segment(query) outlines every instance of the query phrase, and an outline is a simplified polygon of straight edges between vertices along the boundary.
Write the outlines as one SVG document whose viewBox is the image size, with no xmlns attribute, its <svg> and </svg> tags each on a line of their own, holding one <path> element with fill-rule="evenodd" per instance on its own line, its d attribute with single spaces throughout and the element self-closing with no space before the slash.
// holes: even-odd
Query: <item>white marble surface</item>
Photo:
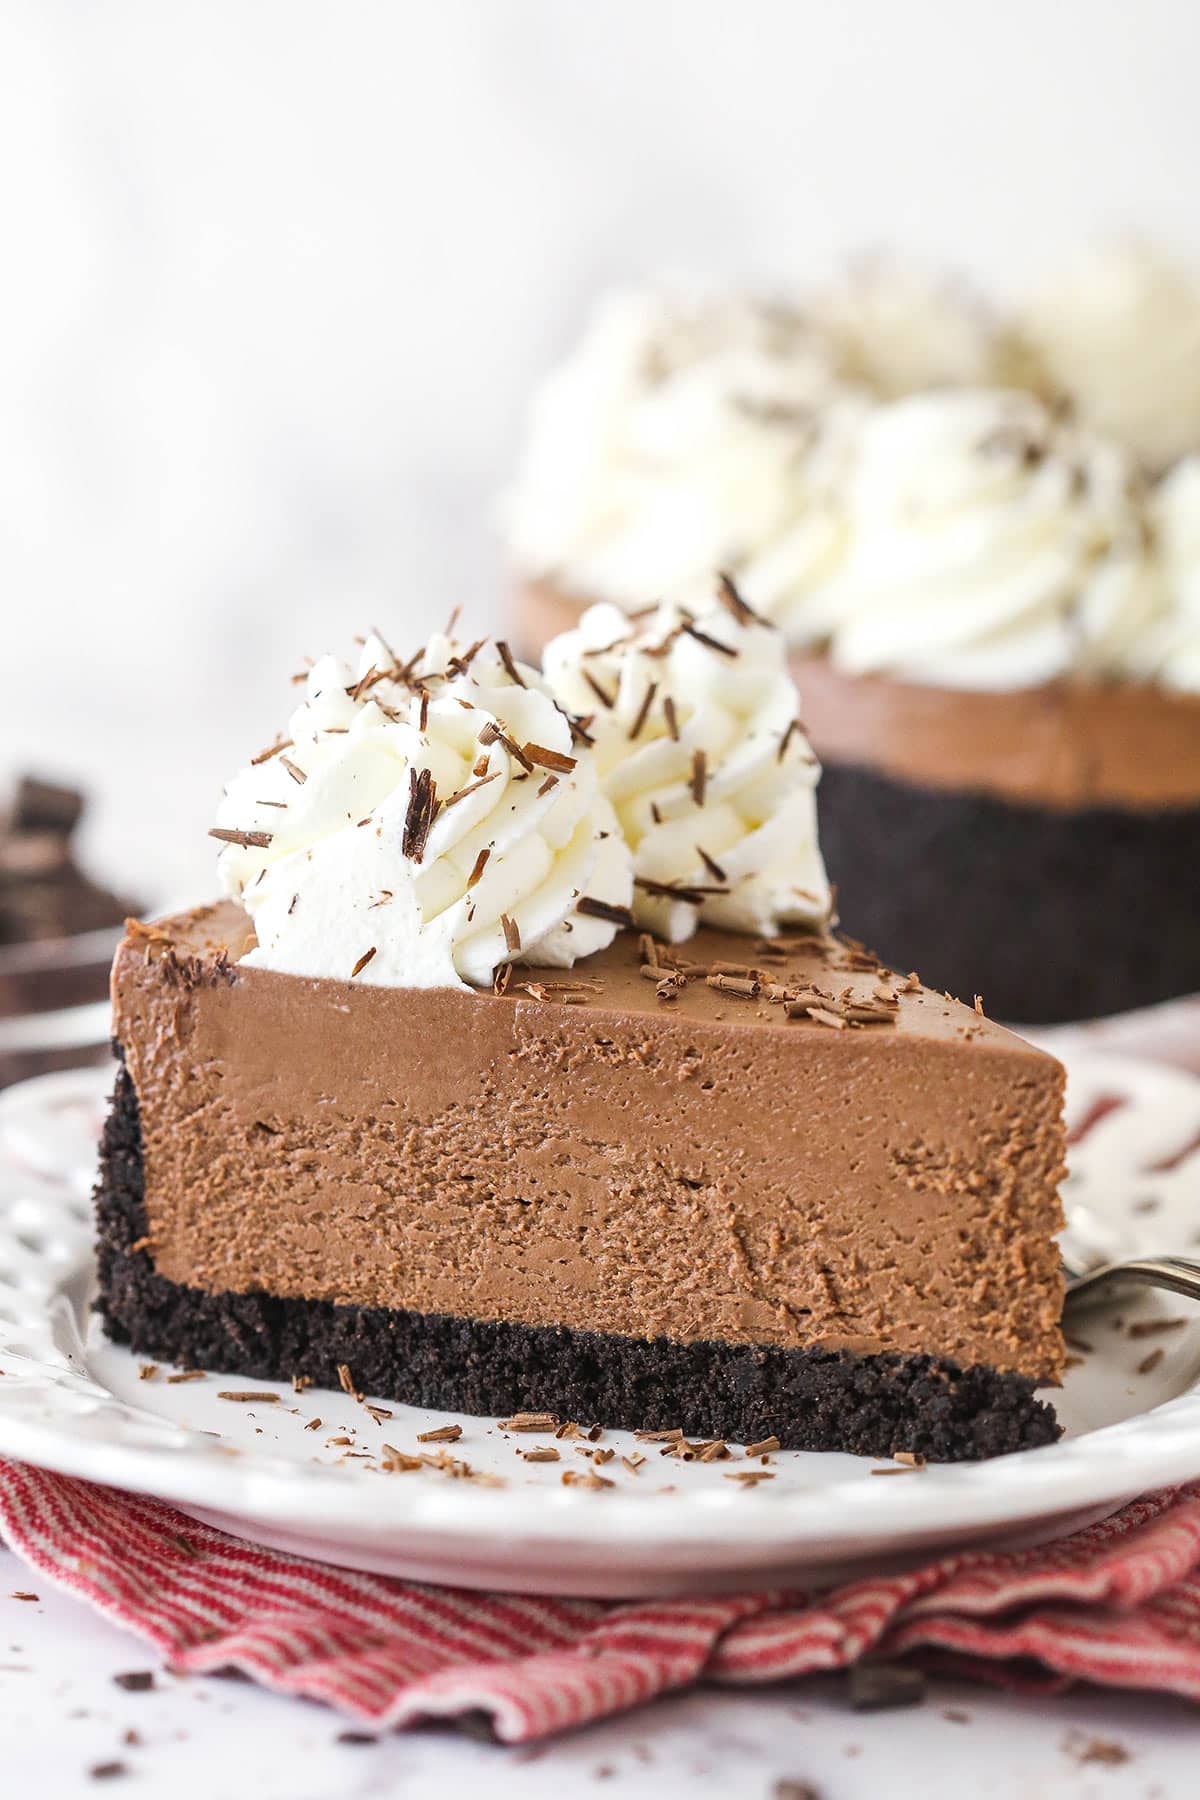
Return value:
<svg viewBox="0 0 1200 1800">
<path fill-rule="evenodd" d="M 461 600 L 482 626 L 500 615 L 503 585 L 488 507 L 508 474 L 530 379 L 559 353 L 596 286 L 665 269 L 777 282 L 819 271 L 845 250 L 888 242 L 918 256 L 952 259 L 1006 289 L 1092 234 L 1137 227 L 1200 259 L 1200 218 L 1194 204 L 1200 11 L 1187 0 L 1008 1 L 860 0 L 851 8 L 773 0 L 612 0 L 591 9 L 545 0 L 441 0 L 439 5 L 313 0 L 107 0 L 8 0 L 0 11 L 0 617 L 3 621 L 0 775 L 30 762 L 96 787 L 90 842 L 101 867 L 153 898 L 211 885 L 207 828 L 219 784 L 285 715 L 298 658 L 375 621 L 407 641 Z"/>
<path fill-rule="evenodd" d="M 833 1677 L 756 1692 L 692 1692 L 549 1745 L 508 1748 L 474 1741 L 445 1726 L 385 1737 L 370 1747 L 337 1742 L 348 1723 L 312 1704 L 275 1697 L 243 1683 L 209 1678 L 177 1679 L 156 1669 L 154 1690 L 132 1694 L 113 1685 L 114 1674 L 157 1667 L 143 1646 L 32 1575 L 12 1554 L 0 1550 L 0 1767 L 5 1794 L 63 1800 L 98 1792 L 168 1794 L 182 1800 L 335 1800 L 398 1793 L 417 1800 L 480 1792 L 495 1800 L 516 1796 L 619 1795 L 630 1799 L 678 1794 L 787 1800 L 778 1783 L 808 1781 L 822 1800 L 956 1800 L 965 1793 L 987 1800 L 1183 1800 L 1195 1793 L 1197 1711 L 1179 1701 L 1086 1691 L 1047 1701 L 1017 1698 L 966 1684 L 934 1681 L 921 1708 L 864 1715 L 848 1709 L 841 1680 Z M 1118 1745 L 1128 1759 L 1115 1765 L 1080 1760 L 1095 1740 Z M 88 1771 L 113 1760 L 125 1765 L 125 1774 L 99 1782 Z M 37 1602 L 16 1601 L 14 1591 L 35 1591 Z"/>
</svg>

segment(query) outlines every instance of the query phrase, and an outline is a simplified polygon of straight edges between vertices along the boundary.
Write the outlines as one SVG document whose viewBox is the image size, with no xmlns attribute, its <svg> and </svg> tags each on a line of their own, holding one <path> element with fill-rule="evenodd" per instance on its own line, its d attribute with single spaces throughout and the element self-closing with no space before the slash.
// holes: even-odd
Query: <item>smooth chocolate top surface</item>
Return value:
<svg viewBox="0 0 1200 1800">
<path fill-rule="evenodd" d="M 862 953 L 832 938 L 790 939 L 780 961 L 751 939 L 705 931 L 678 950 L 690 968 L 754 967 L 763 992 L 747 997 L 692 973 L 673 999 L 639 973 L 646 948 L 632 932 L 570 972 L 513 968 L 507 993 L 400 989 L 284 975 L 236 964 L 251 935 L 239 909 L 226 905 L 130 932 L 114 967 L 116 1029 L 138 1094 L 143 1130 L 148 1228 L 156 1268 L 170 1279 L 214 1291 L 251 1291 L 650 1337 L 927 1352 L 1053 1380 L 1061 1365 L 1057 1184 L 1063 1170 L 1060 1066 L 967 1008 L 889 976 Z M 815 999 L 768 1000 L 767 986 Z"/>
<path fill-rule="evenodd" d="M 607 949 L 566 970 L 514 963 L 503 992 L 422 990 L 452 996 L 459 1004 L 569 1008 L 637 1017 L 670 1014 L 736 1031 L 852 1033 L 857 1040 L 895 1035 L 1003 1049 L 1021 1057 L 1054 1061 L 1007 1029 L 954 998 L 922 987 L 914 974 L 893 971 L 852 939 L 833 933 L 790 932 L 772 940 L 705 928 L 681 945 L 654 945 L 661 972 L 656 979 L 644 973 L 648 934 L 622 930 Z M 221 902 L 135 931 L 135 940 L 152 945 L 156 935 L 181 953 L 209 961 L 222 956 L 234 966 L 254 943 L 253 926 L 236 902 Z M 248 967 L 238 977 L 261 986 L 281 983 L 316 989 L 330 984 Z M 346 970 L 347 992 L 402 993 L 351 979 Z M 876 1016 L 865 1023 L 855 1015 L 860 1009 Z M 744 983 L 758 986 L 758 993 L 741 992 Z M 828 1017 L 814 1018 L 808 1007 Z"/>
<path fill-rule="evenodd" d="M 796 651 L 791 658 L 805 726 L 816 753 L 825 760 L 869 767 L 920 786 L 987 793 L 1011 801 L 1059 810 L 1111 806 L 1145 810 L 1200 806 L 1200 697 L 1154 685 L 1075 679 L 998 692 L 955 690 L 899 680 L 882 675 L 850 676 L 835 669 L 826 657 Z M 542 585 L 526 585 L 517 594 L 517 641 L 534 650 L 576 621 L 582 602 Z"/>
</svg>

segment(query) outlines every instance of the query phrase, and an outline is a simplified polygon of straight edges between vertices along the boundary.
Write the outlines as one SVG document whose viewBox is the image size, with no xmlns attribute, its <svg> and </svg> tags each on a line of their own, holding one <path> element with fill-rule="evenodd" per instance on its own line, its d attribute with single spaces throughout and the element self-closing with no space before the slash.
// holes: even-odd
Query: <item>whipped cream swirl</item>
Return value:
<svg viewBox="0 0 1200 1800">
<path fill-rule="evenodd" d="M 545 648 L 545 677 L 562 705 L 585 716 L 604 793 L 611 800 L 634 855 L 634 908 L 638 921 L 675 943 L 690 937 L 701 920 L 751 934 L 774 935 L 783 923 L 819 924 L 828 918 L 831 897 L 817 838 L 815 791 L 820 769 L 798 721 L 798 696 L 787 670 L 784 637 L 758 619 L 726 584 L 723 604 L 696 616 L 669 603 L 634 621 L 611 603 L 590 608 L 575 629 L 556 638 Z"/>
<path fill-rule="evenodd" d="M 887 400 L 931 388 L 996 385 L 1011 378 L 1011 343 L 1000 319 L 965 280 L 889 254 L 854 257 L 830 282 L 813 294 L 807 313 L 830 346 L 842 378 L 863 384 L 879 397 Z"/>
<path fill-rule="evenodd" d="M 816 640 L 827 642 L 835 665 L 852 674 L 882 672 L 933 685 L 987 690 L 1037 685 L 1072 670 L 1104 675 L 1126 669 L 1131 650 L 1162 610 L 1162 594 L 1147 547 L 1132 467 L 1116 445 L 1061 429 L 1035 397 L 1013 391 L 971 389 L 914 396 L 879 408 L 863 427 L 848 501 L 853 545 L 838 574 L 808 603 L 807 622 Z"/>
<path fill-rule="evenodd" d="M 611 806 L 601 793 L 596 761 L 535 673 L 487 642 L 467 648 L 439 635 L 403 666 L 378 636 L 366 640 L 355 672 L 330 655 L 307 671 L 304 697 L 279 745 L 257 757 L 231 782 L 217 812 L 221 882 L 251 914 L 258 942 L 245 963 L 299 975 L 419 988 L 491 984 L 497 966 L 517 959 L 564 968 L 610 943 L 632 895 L 632 863 Z"/>
<path fill-rule="evenodd" d="M 1165 608 L 1136 648 L 1135 672 L 1173 689 L 1200 695 L 1200 454 L 1183 460 L 1155 492 L 1151 509 L 1151 521 Z"/>
<path fill-rule="evenodd" d="M 1120 440 L 1151 470 L 1161 471 L 1185 454 L 1200 449 L 1200 284 L 1189 272 L 1146 245 L 1134 241 L 1089 252 L 1046 284 L 1026 303 L 1022 325 L 1033 350 L 1040 357 L 1050 385 L 1061 391 L 1083 422 Z"/>
<path fill-rule="evenodd" d="M 837 495 L 862 400 L 839 383 L 826 347 L 800 312 L 745 299 L 697 302 L 646 294 L 617 296 L 601 307 L 573 356 L 547 380 L 535 404 L 527 453 L 505 512 L 511 552 L 522 573 L 588 599 L 609 599 L 632 610 L 654 597 L 705 605 L 714 568 L 743 569 L 750 560 L 775 553 L 762 572 L 758 604 L 779 618 L 840 554 L 843 530 Z"/>
</svg>

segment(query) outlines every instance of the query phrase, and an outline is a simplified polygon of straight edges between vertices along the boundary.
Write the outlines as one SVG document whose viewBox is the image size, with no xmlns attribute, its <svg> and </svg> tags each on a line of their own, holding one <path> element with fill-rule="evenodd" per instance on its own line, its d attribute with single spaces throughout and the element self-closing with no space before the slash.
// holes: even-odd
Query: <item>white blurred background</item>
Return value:
<svg viewBox="0 0 1200 1800">
<path fill-rule="evenodd" d="M 0 777 L 27 767 L 92 788 L 91 865 L 151 899 L 203 894 L 212 886 L 207 826 L 220 784 L 287 716 L 298 661 L 377 621 L 393 639 L 415 639 L 462 601 L 467 624 L 494 625 L 504 610 L 504 571 L 491 515 L 510 470 L 529 384 L 567 345 L 596 286 L 666 270 L 782 284 L 825 272 L 845 251 L 882 245 L 963 267 L 1002 294 L 1082 243 L 1132 228 L 1199 261 L 1200 11 L 1190 0 L 845 0 L 609 0 L 587 7 L 564 0 L 325 0 L 1 0 L 0 17 L 0 591 L 4 653 Z"/>
</svg>

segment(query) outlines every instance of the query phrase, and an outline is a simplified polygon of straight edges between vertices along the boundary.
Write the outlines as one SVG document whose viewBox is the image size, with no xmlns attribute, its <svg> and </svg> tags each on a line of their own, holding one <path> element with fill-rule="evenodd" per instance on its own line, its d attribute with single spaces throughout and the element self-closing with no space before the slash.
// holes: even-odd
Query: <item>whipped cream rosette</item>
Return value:
<svg viewBox="0 0 1200 1800">
<path fill-rule="evenodd" d="M 747 299 L 704 303 L 648 294 L 615 296 L 599 309 L 577 350 L 546 382 L 535 404 L 528 450 L 505 514 L 513 558 L 526 575 L 582 597 L 637 608 L 648 595 L 704 605 L 715 569 L 759 564 L 755 603 L 781 619 L 835 563 L 843 543 L 837 495 L 862 398 L 840 384 L 826 348 L 800 313 Z"/>
<path fill-rule="evenodd" d="M 1163 471 L 1183 455 L 1200 449 L 1200 283 L 1192 272 L 1150 246 L 1134 241 L 1093 249 L 1041 285 L 1026 303 L 1021 324 L 1032 350 L 1039 357 L 1049 383 L 1067 396 L 1075 414 L 1092 428 L 1114 435 L 1152 471 Z"/>
<path fill-rule="evenodd" d="M 230 784 L 218 810 L 215 835 L 226 843 L 218 863 L 225 891 L 238 897 L 252 918 L 258 942 L 245 962 L 300 975 L 423 988 L 489 984 L 498 965 L 515 959 L 564 968 L 611 942 L 633 894 L 631 860 L 590 751 L 533 671 L 514 662 L 505 647 L 483 642 L 469 648 L 435 635 L 419 655 L 403 665 L 378 636 L 366 640 L 355 671 L 328 655 L 307 671 L 304 697 L 280 743 L 254 759 Z"/>
<path fill-rule="evenodd" d="M 787 670 L 785 639 L 750 610 L 729 583 L 722 584 L 723 601 L 697 615 L 668 603 L 634 620 L 609 603 L 589 608 L 576 628 L 554 639 L 545 650 L 545 677 L 560 703 L 585 719 L 603 791 L 613 805 L 634 856 L 634 911 L 639 921 L 673 942 L 688 938 L 701 920 L 748 933 L 772 936 L 783 924 L 819 925 L 830 915 L 830 893 L 817 837 L 815 791 L 820 770 L 799 720 L 797 693 Z"/>
<path fill-rule="evenodd" d="M 848 500 L 852 548 L 839 572 L 809 604 L 808 620 L 815 637 L 827 641 L 834 664 L 849 674 L 884 673 L 937 686 L 994 690 L 1037 685 L 1073 670 L 1102 675 L 1128 672 L 1128 655 L 1165 606 L 1160 581 L 1147 546 L 1136 475 L 1117 445 L 1064 429 L 1034 397 L 1009 390 L 968 389 L 915 396 L 879 408 L 862 428 Z"/>
</svg>

